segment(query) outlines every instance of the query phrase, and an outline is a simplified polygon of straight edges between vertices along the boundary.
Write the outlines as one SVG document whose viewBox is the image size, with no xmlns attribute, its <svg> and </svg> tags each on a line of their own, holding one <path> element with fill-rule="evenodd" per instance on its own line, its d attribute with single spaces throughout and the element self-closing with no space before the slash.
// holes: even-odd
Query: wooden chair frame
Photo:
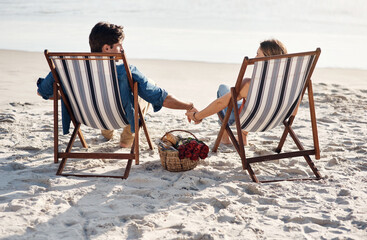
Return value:
<svg viewBox="0 0 367 240">
<path fill-rule="evenodd" d="M 245 57 L 242 64 L 235 87 L 231 87 L 231 100 L 228 106 L 228 109 L 223 119 L 219 113 L 218 115 L 222 123 L 221 127 L 214 145 L 212 151 L 216 152 L 220 143 L 224 131 L 227 132 L 236 150 L 240 156 L 242 163 L 243 170 L 247 170 L 251 178 L 255 182 L 268 182 L 300 180 L 319 180 L 323 178 L 311 159 L 309 155 L 315 155 L 315 159 L 320 159 L 320 152 L 318 136 L 314 101 L 311 77 L 321 52 L 321 48 L 317 48 L 316 51 L 274 56 L 249 59 Z M 285 128 L 279 143 L 275 151 L 279 154 L 265 155 L 256 157 L 246 158 L 241 130 L 239 113 L 236 104 L 242 81 L 244 77 L 247 66 L 252 65 L 256 62 L 282 58 L 286 58 L 300 56 L 304 56 L 307 55 L 315 55 L 315 58 L 309 72 L 301 97 L 297 106 L 290 117 L 283 122 Z M 294 157 L 303 156 L 317 178 L 291 179 L 284 179 L 264 181 L 259 181 L 254 172 L 250 164 L 260 162 Z M 314 148 L 306 151 L 292 128 L 292 125 L 300 103 L 307 89 L 308 95 L 311 122 Z M 295 143 L 299 150 L 280 154 L 288 133 Z M 229 118 L 233 108 L 234 112 L 238 141 L 236 139 L 228 124 Z"/>
<path fill-rule="evenodd" d="M 135 164 L 139 165 L 139 119 L 140 119 L 149 147 L 152 151 L 153 146 L 148 132 L 144 117 L 138 102 L 138 83 L 133 81 L 132 75 L 123 49 L 121 53 L 83 53 L 49 52 L 45 49 L 44 53 L 52 73 L 55 80 L 54 85 L 54 96 L 60 96 L 64 103 L 74 126 L 75 127 L 65 151 L 59 151 L 59 139 L 58 132 L 59 134 L 58 117 L 58 97 L 53 97 L 54 125 L 54 163 L 58 163 L 59 159 L 62 159 L 58 169 L 56 175 L 66 176 L 89 177 L 100 177 L 119 178 L 124 179 L 128 178 L 132 163 L 135 158 Z M 124 66 L 127 73 L 128 80 L 134 96 L 134 109 L 138 109 L 135 113 L 134 119 L 135 121 L 135 134 L 134 141 L 131 148 L 130 153 L 94 153 L 72 152 L 71 151 L 77 135 L 78 136 L 84 148 L 89 148 L 80 129 L 81 123 L 77 122 L 72 110 L 70 103 L 66 95 L 61 86 L 60 80 L 54 64 L 50 57 L 53 56 L 88 56 L 90 61 L 101 59 L 92 57 L 99 57 L 103 56 L 114 57 L 115 60 L 123 60 Z M 127 164 L 123 175 L 118 176 L 112 175 L 79 174 L 63 173 L 64 168 L 68 159 L 68 158 L 83 159 L 127 159 Z"/>
</svg>

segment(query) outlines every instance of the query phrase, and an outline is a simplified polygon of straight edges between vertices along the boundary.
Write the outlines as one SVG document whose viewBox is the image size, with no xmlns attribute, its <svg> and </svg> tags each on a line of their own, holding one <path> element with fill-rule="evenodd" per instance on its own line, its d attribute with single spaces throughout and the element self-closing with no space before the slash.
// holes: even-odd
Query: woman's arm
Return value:
<svg viewBox="0 0 367 240">
<path fill-rule="evenodd" d="M 227 107 L 229 102 L 231 98 L 231 93 L 228 93 L 215 100 L 202 110 L 198 112 L 192 112 L 194 111 L 188 112 L 186 114 L 190 120 L 191 119 L 195 121 L 195 122 L 199 122 L 203 119 L 216 113 L 222 110 L 226 107 Z"/>
<path fill-rule="evenodd" d="M 231 99 L 231 92 L 230 92 L 215 100 L 211 103 L 205 108 L 201 111 L 197 112 L 191 111 L 186 113 L 186 114 L 190 121 L 190 119 L 194 120 L 195 122 L 199 122 L 203 119 L 216 113 L 217 113 L 227 107 Z M 241 90 L 238 96 L 237 95 L 237 100 L 248 97 L 247 96 L 247 94 L 249 89 L 250 81 L 251 79 L 247 78 L 242 81 L 241 88 Z"/>
<path fill-rule="evenodd" d="M 243 79 L 243 80 L 241 84 L 241 89 L 239 94 L 237 98 L 237 100 L 244 98 L 246 99 L 247 97 L 250 84 L 251 79 L 250 78 L 247 78 Z"/>
</svg>

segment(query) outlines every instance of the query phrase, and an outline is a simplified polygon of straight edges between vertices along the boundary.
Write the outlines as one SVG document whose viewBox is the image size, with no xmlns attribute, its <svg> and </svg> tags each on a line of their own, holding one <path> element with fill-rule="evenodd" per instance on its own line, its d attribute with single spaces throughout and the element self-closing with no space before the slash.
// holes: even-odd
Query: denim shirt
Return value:
<svg viewBox="0 0 367 240">
<path fill-rule="evenodd" d="M 168 94 L 167 91 L 149 82 L 147 78 L 134 66 L 130 64 L 130 68 L 134 82 L 138 82 L 138 95 L 143 99 L 148 102 L 152 104 L 154 112 L 159 111 L 162 107 L 164 101 Z M 128 120 L 131 127 L 131 131 L 135 133 L 134 115 L 134 111 L 133 94 L 129 85 L 126 71 L 123 64 L 116 66 L 117 71 L 120 94 L 121 100 Z M 38 92 L 44 99 L 48 99 L 53 96 L 53 87 L 54 79 L 51 72 L 44 78 L 39 78 L 37 82 Z M 63 134 L 68 134 L 69 132 L 71 119 L 68 113 L 65 104 L 61 99 L 62 124 L 63 130 Z"/>
</svg>

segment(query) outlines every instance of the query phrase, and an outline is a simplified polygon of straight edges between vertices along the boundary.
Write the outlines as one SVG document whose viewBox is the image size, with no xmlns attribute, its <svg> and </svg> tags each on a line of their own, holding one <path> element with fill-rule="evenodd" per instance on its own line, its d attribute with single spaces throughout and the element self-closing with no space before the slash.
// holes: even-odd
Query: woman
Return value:
<svg viewBox="0 0 367 240">
<path fill-rule="evenodd" d="M 231 98 L 230 88 L 226 85 L 220 85 L 217 94 L 217 99 L 211 103 L 204 109 L 198 112 L 192 111 L 188 111 L 186 114 L 190 122 L 192 120 L 196 123 L 200 123 L 202 119 L 219 112 L 225 116 L 229 102 Z M 269 56 L 276 55 L 287 54 L 287 51 L 285 47 L 280 41 L 275 39 L 270 39 L 272 40 L 267 40 L 260 43 L 260 47 L 258 48 L 256 58 Z M 237 99 L 238 100 L 237 105 L 240 113 L 241 111 L 247 96 L 250 84 L 251 79 L 245 78 L 242 82 L 240 92 Z M 226 144 L 230 144 L 229 136 L 225 130 L 220 143 Z M 229 125 L 233 124 L 235 120 L 233 109 L 229 119 Z M 244 145 L 247 145 L 247 132 L 242 131 Z"/>
</svg>

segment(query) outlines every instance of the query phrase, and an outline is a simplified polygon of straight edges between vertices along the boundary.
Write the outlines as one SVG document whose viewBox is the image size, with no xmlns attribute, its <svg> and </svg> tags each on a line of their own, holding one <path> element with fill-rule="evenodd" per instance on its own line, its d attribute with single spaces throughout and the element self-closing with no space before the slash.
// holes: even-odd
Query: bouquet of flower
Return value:
<svg viewBox="0 0 367 240">
<path fill-rule="evenodd" d="M 167 133 L 163 138 L 161 144 L 161 146 L 163 146 L 165 150 L 176 150 L 179 152 L 178 155 L 179 159 L 181 159 L 188 158 L 192 160 L 197 161 L 200 159 L 198 158 L 204 159 L 208 156 L 209 148 L 205 143 L 195 138 L 190 137 L 186 138 L 182 138 L 181 136 L 176 136 L 171 133 Z"/>
<path fill-rule="evenodd" d="M 182 142 L 178 144 L 177 148 L 179 152 L 179 158 L 181 159 L 186 158 L 190 158 L 190 159 L 198 162 L 199 158 L 204 159 L 208 156 L 209 148 L 206 144 L 201 141 L 195 139 L 189 138 L 187 138 L 182 140 Z"/>
</svg>

